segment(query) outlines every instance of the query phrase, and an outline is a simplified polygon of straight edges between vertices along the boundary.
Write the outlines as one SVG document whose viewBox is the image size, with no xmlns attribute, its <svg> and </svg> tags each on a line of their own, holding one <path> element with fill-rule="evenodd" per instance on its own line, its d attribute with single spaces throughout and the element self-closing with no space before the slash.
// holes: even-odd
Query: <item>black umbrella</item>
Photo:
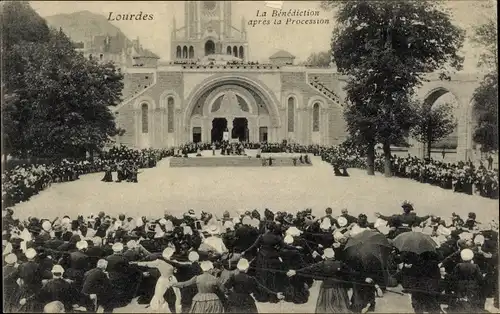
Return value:
<svg viewBox="0 0 500 314">
<path fill-rule="evenodd" d="M 361 245 L 368 243 L 371 245 L 379 245 L 387 247 L 392 247 L 391 243 L 388 240 L 382 233 L 370 230 L 364 230 L 364 231 L 349 238 L 345 246 L 345 249 Z"/>
<path fill-rule="evenodd" d="M 437 243 L 428 235 L 420 232 L 415 232 L 406 232 L 399 235 L 392 241 L 393 245 L 401 252 L 411 252 L 419 255 L 425 252 L 435 252 L 437 247 Z"/>
</svg>

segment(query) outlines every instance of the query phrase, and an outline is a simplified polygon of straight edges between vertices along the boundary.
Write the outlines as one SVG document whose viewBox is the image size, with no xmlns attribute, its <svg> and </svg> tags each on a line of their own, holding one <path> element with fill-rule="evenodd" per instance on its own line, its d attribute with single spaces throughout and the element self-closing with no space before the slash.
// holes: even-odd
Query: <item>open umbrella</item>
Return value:
<svg viewBox="0 0 500 314">
<path fill-rule="evenodd" d="M 390 243 L 383 234 L 370 230 L 366 230 L 361 233 L 351 237 L 346 244 L 344 249 L 345 253 L 345 259 L 349 265 L 353 267 L 357 271 L 363 273 L 376 280 L 379 284 L 384 285 L 386 284 L 389 277 L 388 274 L 388 258 L 390 254 L 392 245 Z"/>
<path fill-rule="evenodd" d="M 435 252 L 437 245 L 435 241 L 428 235 L 420 232 L 415 232 L 406 232 L 399 235 L 392 241 L 393 245 L 401 252 L 411 252 L 417 254 L 421 254 L 425 252 Z"/>
<path fill-rule="evenodd" d="M 355 246 L 368 243 L 371 245 L 379 245 L 387 247 L 392 247 L 392 246 L 385 236 L 382 233 L 370 230 L 366 230 L 362 232 L 350 237 L 345 245 L 345 249 Z"/>
</svg>

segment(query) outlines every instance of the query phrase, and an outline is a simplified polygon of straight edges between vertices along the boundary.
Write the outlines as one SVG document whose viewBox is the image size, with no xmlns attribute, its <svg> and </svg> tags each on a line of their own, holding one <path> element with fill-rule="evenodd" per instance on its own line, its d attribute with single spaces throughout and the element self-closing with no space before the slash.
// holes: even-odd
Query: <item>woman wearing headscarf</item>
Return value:
<svg viewBox="0 0 500 314">
<path fill-rule="evenodd" d="M 457 264 L 451 275 L 451 281 L 452 289 L 456 297 L 456 298 L 450 305 L 449 312 L 464 312 L 475 313 L 484 312 L 484 301 L 482 304 L 482 286 L 484 280 L 478 265 L 474 264 L 473 260 L 474 256 L 474 252 L 469 249 L 463 249 L 460 254 L 462 261 L 461 263 Z"/>
<path fill-rule="evenodd" d="M 196 285 L 198 292 L 194 297 L 190 311 L 190 313 L 223 313 L 224 309 L 223 304 L 218 296 L 218 292 L 223 291 L 223 287 L 220 282 L 212 273 L 214 268 L 212 262 L 208 261 L 204 261 L 199 264 L 203 273 L 200 275 L 194 277 L 187 281 L 172 284 L 172 287 L 180 288 L 184 288 L 192 285 Z"/>
<path fill-rule="evenodd" d="M 286 246 L 283 240 L 279 226 L 273 222 L 268 222 L 267 226 L 267 230 L 264 234 L 259 236 L 252 246 L 246 249 L 242 254 L 244 256 L 246 252 L 253 250 L 255 248 L 259 248 L 255 262 L 256 266 L 256 272 L 255 276 L 257 280 L 270 289 L 274 291 L 283 291 L 285 285 L 287 280 L 286 276 L 281 272 L 285 270 L 284 265 L 280 256 L 280 251 Z M 272 295 L 258 293 L 255 296 L 259 302 L 277 302 L 278 300 Z"/>
<path fill-rule="evenodd" d="M 234 313 L 258 313 L 255 301 L 251 294 L 263 290 L 268 294 L 274 294 L 277 299 L 283 299 L 283 295 L 280 293 L 273 292 L 261 284 L 253 277 L 248 275 L 247 272 L 250 266 L 248 260 L 243 258 L 238 261 L 237 268 L 239 272 L 233 276 L 225 283 L 225 287 L 228 291 L 229 296 L 228 301 L 229 312 Z"/>
<path fill-rule="evenodd" d="M 157 281 L 153 297 L 150 302 L 150 308 L 154 311 L 165 313 L 165 311 L 170 312 L 168 305 L 164 297 L 165 294 L 170 287 L 174 288 L 174 292 L 176 297 L 175 305 L 176 313 L 180 313 L 182 310 L 180 300 L 181 302 L 181 295 L 179 289 L 173 286 L 177 281 L 174 275 L 175 268 L 164 260 L 160 258 L 153 261 L 136 262 L 138 266 L 155 268 L 159 270 L 160 276 Z M 173 248 L 168 247 L 162 252 L 162 257 L 167 260 L 170 259 L 174 252 Z"/>
<path fill-rule="evenodd" d="M 350 303 L 348 292 L 349 287 L 347 283 L 348 278 L 351 273 L 343 263 L 335 260 L 335 254 L 332 248 L 328 248 L 324 250 L 323 261 L 298 270 L 289 270 L 287 274 L 290 277 L 297 275 L 301 275 L 311 277 L 317 280 L 323 280 L 320 289 L 316 306 L 315 313 L 349 313 Z"/>
</svg>

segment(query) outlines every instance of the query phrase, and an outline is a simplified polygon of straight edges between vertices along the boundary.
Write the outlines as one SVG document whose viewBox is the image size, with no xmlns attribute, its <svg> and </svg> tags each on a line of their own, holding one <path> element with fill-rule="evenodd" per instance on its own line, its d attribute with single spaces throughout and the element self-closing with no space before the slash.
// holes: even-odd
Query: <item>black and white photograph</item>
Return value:
<svg viewBox="0 0 500 314">
<path fill-rule="evenodd" d="M 1 114 L 3 313 L 499 313 L 499 287 L 498 21 L 496 0 L 350 0 L 290 1 L 1 1 Z"/>
</svg>

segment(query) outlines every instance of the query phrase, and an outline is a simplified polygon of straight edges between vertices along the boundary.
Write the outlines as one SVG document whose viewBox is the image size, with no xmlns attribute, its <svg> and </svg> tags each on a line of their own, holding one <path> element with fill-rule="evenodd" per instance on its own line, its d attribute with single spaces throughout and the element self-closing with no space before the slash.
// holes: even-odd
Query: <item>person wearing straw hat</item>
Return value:
<svg viewBox="0 0 500 314">
<path fill-rule="evenodd" d="M 297 275 L 300 275 L 313 278 L 317 280 L 323 280 L 320 289 L 316 306 L 315 313 L 346 313 L 350 312 L 350 302 L 348 294 L 348 287 L 347 282 L 350 277 L 350 272 L 342 262 L 335 260 L 335 251 L 331 248 L 325 248 L 323 256 L 324 260 L 320 262 L 298 270 L 289 270 L 286 275 L 290 277 Z"/>
<path fill-rule="evenodd" d="M 178 281 L 174 275 L 175 268 L 166 261 L 170 260 L 175 251 L 172 247 L 166 247 L 162 253 L 162 258 L 158 258 L 153 261 L 145 261 L 135 263 L 139 266 L 152 268 L 156 268 L 161 273 L 156 283 L 153 297 L 150 302 L 150 307 L 153 311 L 161 313 L 170 313 L 169 308 L 164 296 L 168 289 L 172 287 L 176 298 L 175 301 L 175 307 L 176 313 L 180 313 L 182 311 L 181 302 L 181 293 L 179 289 L 172 285 Z"/>
<path fill-rule="evenodd" d="M 43 304 L 46 304 L 55 301 L 59 301 L 63 303 L 66 312 L 70 312 L 73 308 L 73 304 L 77 304 L 79 295 L 78 296 L 77 290 L 74 289 L 71 284 L 62 278 L 65 271 L 61 265 L 55 264 L 51 270 L 53 277 L 40 289 L 38 297 L 39 301 Z"/>
<path fill-rule="evenodd" d="M 260 283 L 253 277 L 247 274 L 250 265 L 248 259 L 241 258 L 237 264 L 238 273 L 230 277 L 228 281 L 224 284 L 229 293 L 228 302 L 228 312 L 235 313 L 259 313 L 254 299 L 251 294 L 257 294 L 259 290 L 263 290 L 268 294 L 274 294 L 276 298 L 281 300 L 285 298 L 282 293 L 277 293 L 268 289 Z"/>
<path fill-rule="evenodd" d="M 484 302 L 481 296 L 484 279 L 479 266 L 473 262 L 474 256 L 474 252 L 469 249 L 462 249 L 460 255 L 462 262 L 456 265 L 451 275 L 451 289 L 454 293 L 456 297 L 454 301 L 450 303 L 450 310 L 456 312 L 463 312 L 476 313 L 484 311 Z"/>
<path fill-rule="evenodd" d="M 171 286 L 181 288 L 196 285 L 198 292 L 193 299 L 190 313 L 224 313 L 224 307 L 218 295 L 220 292 L 224 291 L 224 287 L 216 277 L 212 274 L 214 267 L 211 261 L 203 261 L 199 264 L 203 273 L 200 275 L 194 277 L 187 281 L 175 283 Z"/>
</svg>

